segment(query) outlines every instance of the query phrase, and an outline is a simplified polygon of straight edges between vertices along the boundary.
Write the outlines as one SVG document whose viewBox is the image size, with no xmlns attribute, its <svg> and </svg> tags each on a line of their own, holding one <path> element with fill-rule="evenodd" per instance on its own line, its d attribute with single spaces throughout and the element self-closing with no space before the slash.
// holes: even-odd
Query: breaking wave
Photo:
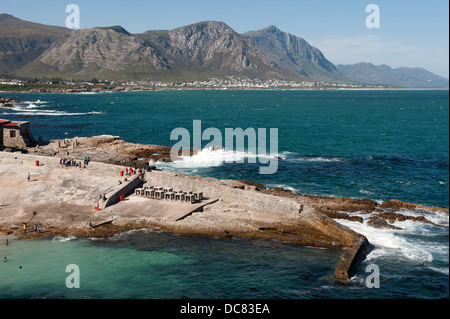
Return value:
<svg viewBox="0 0 450 319">
<path fill-rule="evenodd" d="M 65 242 L 73 240 L 74 240 L 78 239 L 74 236 L 66 236 L 68 237 L 60 236 L 57 236 L 53 237 L 52 241 L 55 242 Z"/>
<path fill-rule="evenodd" d="M 348 214 L 363 217 L 363 223 L 339 219 L 336 219 L 337 222 L 365 236 L 375 248 L 367 255 L 366 261 L 371 261 L 383 258 L 392 258 L 396 260 L 406 260 L 415 264 L 425 266 L 431 269 L 439 272 L 448 274 L 448 268 L 435 267 L 435 261 L 438 265 L 442 260 L 448 260 L 448 243 L 442 243 L 436 235 L 436 228 L 442 227 L 441 231 L 448 234 L 448 227 L 449 219 L 448 214 L 439 211 L 435 212 L 415 210 L 405 210 L 400 213 L 407 216 L 423 216 L 438 226 L 426 224 L 422 222 L 409 220 L 389 224 L 401 228 L 401 230 L 376 228 L 371 226 L 367 223 L 369 218 L 373 214 L 355 213 Z"/>
<path fill-rule="evenodd" d="M 14 111 L 14 115 L 37 116 L 76 116 L 91 115 L 104 114 L 100 111 L 95 111 L 79 113 L 73 113 L 59 110 L 49 109 L 42 109 L 48 107 L 45 105 L 39 105 L 32 103 L 27 106 L 20 105 L 16 105 L 7 109 Z M 3 114 L 8 114 L 8 112 L 4 112 Z"/>
<path fill-rule="evenodd" d="M 192 156 L 181 156 L 179 160 L 174 161 L 170 163 L 156 163 L 157 165 L 171 169 L 183 169 L 200 168 L 219 167 L 226 163 L 245 163 L 243 162 L 268 164 L 270 160 L 279 159 L 278 154 L 274 155 L 270 154 L 255 154 L 251 152 L 245 152 L 226 150 L 225 149 L 213 150 L 213 148 L 206 148 Z"/>
<path fill-rule="evenodd" d="M 303 156 L 301 157 L 296 157 L 290 158 L 287 160 L 294 162 L 341 162 L 345 161 L 345 159 L 337 157 L 333 157 L 313 156 Z"/>
<path fill-rule="evenodd" d="M 433 260 L 433 255 L 428 251 L 419 243 L 409 239 L 408 240 L 401 235 L 402 230 L 381 229 L 368 226 L 366 220 L 362 223 L 344 220 L 338 220 L 336 221 L 367 237 L 370 243 L 374 245 L 374 249 L 367 257 L 367 261 L 387 256 L 391 257 L 404 258 L 421 263 L 431 263 Z"/>
</svg>

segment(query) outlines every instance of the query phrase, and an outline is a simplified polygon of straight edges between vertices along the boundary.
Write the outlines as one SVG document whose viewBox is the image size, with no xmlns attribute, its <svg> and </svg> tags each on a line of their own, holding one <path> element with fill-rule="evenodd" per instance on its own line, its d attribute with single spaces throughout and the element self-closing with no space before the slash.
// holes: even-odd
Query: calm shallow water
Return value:
<svg viewBox="0 0 450 319">
<path fill-rule="evenodd" d="M 15 298 L 132 299 L 178 299 L 184 296 L 197 299 L 296 299 L 315 298 L 445 298 L 448 294 L 448 274 L 433 271 L 418 261 L 408 260 L 397 256 L 388 262 L 380 261 L 381 281 L 379 289 L 368 289 L 365 284 L 368 274 L 364 272 L 368 262 L 363 264 L 359 275 L 346 285 L 333 282 L 333 272 L 343 252 L 301 247 L 279 242 L 186 238 L 173 235 L 144 231 L 123 234 L 107 240 L 90 241 L 82 239 L 70 239 L 57 238 L 53 240 L 11 242 L 9 246 L 1 248 L 2 254 L 8 257 L 8 262 L 1 264 L 0 280 L 1 284 L 0 298 Z M 77 264 L 80 270 L 80 289 L 70 289 L 66 288 L 66 279 L 70 273 L 65 270 L 69 264 Z"/>
<path fill-rule="evenodd" d="M 176 144 L 170 140 L 170 132 L 179 126 L 192 132 L 192 120 L 202 120 L 202 128 L 215 127 L 223 131 L 227 128 L 279 128 L 279 154 L 281 158 L 275 175 L 259 175 L 259 163 L 223 163 L 230 153 L 227 149 L 218 160 L 213 153 L 205 153 L 188 161 L 159 165 L 162 169 L 227 179 L 250 179 L 272 187 L 284 187 L 298 193 L 373 199 L 379 201 L 395 199 L 431 206 L 448 207 L 449 176 L 448 91 L 158 91 L 75 95 L 41 94 L 1 94 L 28 101 L 11 109 L 0 108 L 0 118 L 31 121 L 33 134 L 48 139 L 106 134 L 117 135 L 128 142 L 168 145 Z M 433 226 L 410 222 L 395 223 L 404 231 L 376 230 L 364 223 L 340 222 L 366 235 L 375 247 L 355 278 L 347 285 L 336 284 L 331 278 L 342 252 L 305 248 L 274 242 L 187 238 L 151 232 L 140 232 L 127 234 L 108 240 L 91 241 L 78 239 L 69 240 L 12 242 L 9 247 L 1 246 L 0 251 L 10 259 L 0 273 L 0 297 L 5 298 L 179 298 L 184 295 L 194 298 L 448 298 L 448 214 L 432 213 L 425 216 L 440 226 Z M 70 290 L 65 287 L 65 267 L 69 264 L 80 265 L 82 289 Z M 373 263 L 380 267 L 381 289 L 368 289 L 365 284 L 366 276 L 365 267 Z M 419 215 L 424 213 L 406 210 L 405 214 Z"/>
</svg>

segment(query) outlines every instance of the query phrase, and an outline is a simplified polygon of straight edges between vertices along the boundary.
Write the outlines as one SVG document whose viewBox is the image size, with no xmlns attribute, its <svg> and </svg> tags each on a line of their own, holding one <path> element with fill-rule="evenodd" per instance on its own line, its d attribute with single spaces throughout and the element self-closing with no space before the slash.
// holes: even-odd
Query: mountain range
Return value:
<svg viewBox="0 0 450 319">
<path fill-rule="evenodd" d="M 337 69 L 343 74 L 343 76 L 356 82 L 374 85 L 393 85 L 401 87 L 414 88 L 449 88 L 449 80 L 434 74 L 427 70 L 422 68 L 410 68 L 404 67 L 393 69 L 386 65 L 382 65 L 376 66 L 370 63 L 361 62 L 356 64 L 348 65 L 336 65 Z"/>
<path fill-rule="evenodd" d="M 253 78 L 301 81 L 321 81 L 333 83 L 352 83 L 385 84 L 412 87 L 448 87 L 448 81 L 423 69 L 411 69 L 393 70 L 386 66 L 377 67 L 367 64 L 359 64 L 351 66 L 335 65 L 327 59 L 319 49 L 312 46 L 302 38 L 282 31 L 273 25 L 261 30 L 239 34 L 223 22 L 211 21 L 197 23 L 170 30 L 156 30 L 132 35 L 121 26 L 101 27 L 76 30 L 24 21 L 8 14 L 0 14 L 0 76 L 12 76 L 30 78 L 55 78 L 88 80 L 94 78 L 106 80 L 129 80 L 184 81 L 202 80 L 214 77 L 235 76 Z"/>
</svg>

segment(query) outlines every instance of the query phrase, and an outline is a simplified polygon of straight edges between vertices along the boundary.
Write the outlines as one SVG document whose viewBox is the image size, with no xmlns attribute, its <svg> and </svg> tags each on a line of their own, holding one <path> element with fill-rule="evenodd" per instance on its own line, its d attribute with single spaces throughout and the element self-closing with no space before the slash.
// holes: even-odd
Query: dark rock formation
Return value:
<svg viewBox="0 0 450 319">
<path fill-rule="evenodd" d="M 385 212 L 377 215 L 378 217 L 391 222 L 411 220 L 412 221 L 416 221 L 431 224 L 435 224 L 430 221 L 429 221 L 423 216 L 409 216 L 391 212 Z"/>
<path fill-rule="evenodd" d="M 371 216 L 373 217 L 370 217 L 367 223 L 370 226 L 376 228 L 384 229 L 388 229 L 401 230 L 401 228 L 391 225 L 384 220 L 376 216 Z"/>
<path fill-rule="evenodd" d="M 404 209 L 414 210 L 419 209 L 427 210 L 432 211 L 443 211 L 447 213 L 449 213 L 449 209 L 447 208 L 434 207 L 430 207 L 414 204 L 404 202 L 397 200 L 390 200 L 382 203 L 382 204 L 378 206 L 383 209 L 388 209 L 392 211 L 396 211 Z"/>
<path fill-rule="evenodd" d="M 3 104 L 4 107 L 12 107 L 12 103 L 22 103 L 23 101 L 18 99 L 10 98 L 8 98 L 0 97 L 0 104 Z"/>
<path fill-rule="evenodd" d="M 356 221 L 361 223 L 363 222 L 363 218 L 359 216 L 350 216 L 350 215 L 346 213 L 338 212 L 327 207 L 323 208 L 322 206 L 320 209 L 319 207 L 319 211 L 323 213 L 329 217 L 335 219 L 344 219 L 352 221 Z"/>
</svg>

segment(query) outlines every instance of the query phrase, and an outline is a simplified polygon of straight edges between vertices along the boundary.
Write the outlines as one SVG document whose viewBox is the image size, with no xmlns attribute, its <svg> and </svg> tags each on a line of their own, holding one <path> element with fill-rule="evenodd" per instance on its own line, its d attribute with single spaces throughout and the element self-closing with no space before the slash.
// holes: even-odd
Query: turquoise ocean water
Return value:
<svg viewBox="0 0 450 319">
<path fill-rule="evenodd" d="M 202 130 L 212 127 L 224 132 L 226 128 L 266 128 L 269 138 L 269 128 L 278 128 L 278 152 L 269 156 L 280 158 L 276 175 L 259 175 L 260 162 L 226 163 L 230 150 L 213 153 L 204 152 L 199 156 L 180 162 L 157 165 L 162 169 L 225 179 L 247 179 L 262 183 L 269 187 L 284 187 L 297 193 L 374 199 L 379 202 L 394 199 L 430 206 L 449 207 L 449 91 L 229 91 L 180 91 L 134 92 L 90 94 L 21 94 L 1 93 L 6 97 L 13 97 L 26 101 L 10 109 L 0 108 L 0 118 L 31 121 L 33 136 L 42 136 L 44 140 L 106 134 L 116 135 L 129 142 L 172 146 L 177 142 L 169 139 L 174 128 L 185 128 L 192 132 L 193 120 L 202 120 Z M 374 248 L 357 275 L 347 286 L 333 282 L 333 272 L 343 252 L 308 248 L 278 242 L 188 238 L 143 230 L 124 234 L 105 240 L 87 240 L 69 237 L 42 241 L 12 241 L 8 247 L 0 245 L 0 254 L 8 257 L 9 261 L 0 265 L 0 298 L 143 298 L 276 298 L 291 299 L 314 298 L 448 298 L 448 214 L 437 212 L 404 211 L 404 215 L 425 216 L 438 226 L 412 222 L 396 222 L 402 231 L 376 230 L 363 223 L 338 221 L 367 236 Z M 66 268 L 70 264 L 79 265 L 81 278 L 81 289 L 68 289 L 65 284 Z M 367 289 L 365 267 L 374 263 L 380 268 L 380 289 Z"/>
</svg>

